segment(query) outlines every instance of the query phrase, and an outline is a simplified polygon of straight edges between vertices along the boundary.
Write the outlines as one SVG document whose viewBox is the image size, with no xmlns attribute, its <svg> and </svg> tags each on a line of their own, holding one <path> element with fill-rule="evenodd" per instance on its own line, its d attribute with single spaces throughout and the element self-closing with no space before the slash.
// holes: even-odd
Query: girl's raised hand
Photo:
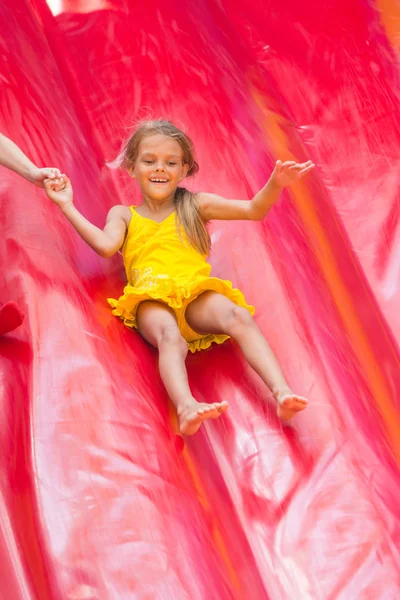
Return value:
<svg viewBox="0 0 400 600">
<path fill-rule="evenodd" d="M 294 161 L 289 161 L 283 162 L 278 160 L 271 176 L 271 178 L 276 185 L 282 188 L 290 185 L 302 178 L 315 168 L 315 165 L 311 160 L 304 163 L 297 163 Z"/>
<path fill-rule="evenodd" d="M 59 178 L 51 179 L 44 179 L 44 185 L 47 196 L 57 205 L 62 209 L 73 202 L 73 191 L 71 183 L 69 178 L 63 173 Z"/>
</svg>

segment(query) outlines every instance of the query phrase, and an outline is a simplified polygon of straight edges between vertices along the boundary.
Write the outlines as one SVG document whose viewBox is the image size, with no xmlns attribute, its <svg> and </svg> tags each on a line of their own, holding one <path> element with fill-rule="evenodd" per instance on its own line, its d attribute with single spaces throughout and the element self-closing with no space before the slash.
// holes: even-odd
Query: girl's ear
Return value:
<svg viewBox="0 0 400 600">
<path fill-rule="evenodd" d="M 189 164 L 185 163 L 183 165 L 183 173 L 180 179 L 180 181 L 181 181 L 186 178 L 187 175 L 190 167 Z"/>
</svg>

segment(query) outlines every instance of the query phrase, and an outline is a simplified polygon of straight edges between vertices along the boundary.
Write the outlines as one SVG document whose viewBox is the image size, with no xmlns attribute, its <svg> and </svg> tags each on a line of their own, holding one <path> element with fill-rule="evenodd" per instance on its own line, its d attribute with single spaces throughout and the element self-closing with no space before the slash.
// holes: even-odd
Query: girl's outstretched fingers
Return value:
<svg viewBox="0 0 400 600">
<path fill-rule="evenodd" d="M 277 159 L 275 168 L 270 178 L 280 187 L 283 188 L 291 185 L 308 174 L 308 173 L 314 169 L 315 165 L 311 160 L 303 163 L 298 163 L 294 161 L 287 161 L 283 162 Z"/>
<path fill-rule="evenodd" d="M 228 409 L 228 403 L 224 401 L 220 403 L 214 403 L 210 404 L 193 401 L 178 412 L 179 425 L 180 433 L 183 435 L 192 435 L 197 432 L 204 420 L 209 419 L 217 419 Z"/>
<path fill-rule="evenodd" d="M 313 170 L 315 168 L 315 164 L 311 161 L 307 161 L 307 162 L 302 164 L 299 173 L 300 177 L 303 177 Z"/>
</svg>

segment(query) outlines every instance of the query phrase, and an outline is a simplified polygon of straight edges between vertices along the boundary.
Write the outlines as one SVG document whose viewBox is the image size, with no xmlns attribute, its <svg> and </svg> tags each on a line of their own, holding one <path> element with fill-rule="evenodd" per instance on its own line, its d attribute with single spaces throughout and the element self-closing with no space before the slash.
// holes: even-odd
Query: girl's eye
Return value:
<svg viewBox="0 0 400 600">
<path fill-rule="evenodd" d="M 154 161 L 149 159 L 145 159 L 142 161 L 146 164 L 150 164 L 149 165 L 154 163 Z M 168 164 L 168 166 L 173 166 L 177 165 L 177 162 L 169 161 Z"/>
</svg>

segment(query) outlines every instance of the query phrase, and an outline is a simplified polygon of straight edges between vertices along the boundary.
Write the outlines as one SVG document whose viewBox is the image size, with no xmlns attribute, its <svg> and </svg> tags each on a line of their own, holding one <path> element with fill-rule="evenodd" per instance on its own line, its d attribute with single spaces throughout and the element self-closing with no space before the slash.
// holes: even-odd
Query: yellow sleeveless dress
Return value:
<svg viewBox="0 0 400 600">
<path fill-rule="evenodd" d="M 206 257 L 202 255 L 190 245 L 183 229 L 178 233 L 176 224 L 175 211 L 160 223 L 141 216 L 132 205 L 130 209 L 132 214 L 125 241 L 122 247 L 122 253 L 128 282 L 124 289 L 123 295 L 118 299 L 109 298 L 108 302 L 113 308 L 113 314 L 121 318 L 126 326 L 137 329 L 136 314 L 139 303 L 146 300 L 155 300 L 165 303 L 174 310 L 180 332 L 186 341 L 191 352 L 208 348 L 214 342 L 220 344 L 230 337 L 216 334 L 200 335 L 191 329 L 185 319 L 187 305 L 205 291 L 215 291 L 231 299 L 234 303 L 247 309 L 254 315 L 254 307 L 247 304 L 241 291 L 233 288 L 231 282 L 212 277 L 210 277 L 211 267 L 206 261 Z"/>
</svg>

